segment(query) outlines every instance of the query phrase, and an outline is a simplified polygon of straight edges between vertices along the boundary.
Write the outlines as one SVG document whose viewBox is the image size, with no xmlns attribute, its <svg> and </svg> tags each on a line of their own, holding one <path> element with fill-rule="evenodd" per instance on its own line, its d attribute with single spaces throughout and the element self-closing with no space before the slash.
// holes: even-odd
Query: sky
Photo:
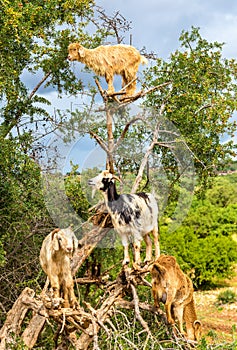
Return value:
<svg viewBox="0 0 237 350">
<path fill-rule="evenodd" d="M 199 27 L 201 36 L 211 42 L 215 41 L 225 43 L 223 50 L 223 56 L 227 58 L 236 58 L 237 52 L 237 1 L 233 0 L 148 0 L 144 1 L 130 0 L 95 0 L 96 5 L 101 6 L 109 16 L 118 11 L 131 23 L 131 30 L 125 34 L 124 43 L 129 44 L 131 34 L 132 38 L 132 45 L 141 50 L 144 46 L 147 52 L 155 52 L 157 56 L 167 60 L 171 53 L 179 48 L 179 37 L 182 31 L 191 30 L 191 26 Z M 71 144 L 66 158 L 66 162 L 63 166 L 64 172 L 68 170 L 70 161 L 79 164 L 81 168 L 90 163 L 93 167 L 93 159 L 103 163 L 103 154 L 98 158 L 98 150 L 95 150 L 95 144 L 88 138 L 78 140 L 78 144 Z M 56 108 L 70 108 L 72 104 L 77 103 L 66 97 L 56 102 Z M 80 73 L 80 63 L 73 63 L 72 69 L 76 70 Z M 51 99 L 56 101 L 57 97 L 57 92 L 50 91 Z M 235 139 L 237 143 L 237 132 Z"/>
<path fill-rule="evenodd" d="M 119 2 L 114 0 L 97 0 L 96 5 L 103 7 L 107 12 L 111 14 L 119 10 L 122 15 L 128 20 L 132 22 L 132 27 L 131 32 L 133 39 L 133 45 L 140 49 L 144 46 L 150 51 L 155 51 L 163 58 L 167 58 L 173 50 L 177 49 L 180 33 L 184 30 L 190 30 L 191 26 L 199 27 L 201 35 L 209 41 L 226 42 L 223 52 L 227 58 L 236 57 L 237 51 L 237 2 L 233 0 L 153 0 L 140 1 L 134 0 L 120 0 Z M 126 43 L 130 43 L 128 34 Z"/>
</svg>

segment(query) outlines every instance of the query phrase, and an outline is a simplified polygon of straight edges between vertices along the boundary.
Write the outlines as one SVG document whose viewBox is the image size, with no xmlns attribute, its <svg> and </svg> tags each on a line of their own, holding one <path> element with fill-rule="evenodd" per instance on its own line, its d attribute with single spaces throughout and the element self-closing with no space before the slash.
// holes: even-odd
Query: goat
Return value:
<svg viewBox="0 0 237 350">
<path fill-rule="evenodd" d="M 71 272 L 70 260 L 78 246 L 78 241 L 71 227 L 64 229 L 54 229 L 51 233 L 47 235 L 42 244 L 40 252 L 40 261 L 42 268 L 48 277 L 51 287 L 53 291 L 53 298 L 59 299 L 61 290 L 64 300 L 64 307 L 72 306 L 73 307 L 77 306 L 77 300 L 74 293 L 73 286 L 73 278 Z"/>
<path fill-rule="evenodd" d="M 193 285 L 191 279 L 183 273 L 178 264 L 175 257 L 167 255 L 161 255 L 154 263 L 151 269 L 152 283 L 152 291 L 155 307 L 159 308 L 159 303 L 160 301 L 165 304 L 166 317 L 169 324 L 175 324 L 175 318 L 177 318 L 180 332 L 184 335 L 183 324 L 183 320 L 186 325 L 187 338 L 191 340 L 199 340 L 201 333 L 201 322 L 197 318 L 193 293 Z"/>
<path fill-rule="evenodd" d="M 106 208 L 111 217 L 114 228 L 118 233 L 121 239 L 124 249 L 124 256 L 123 265 L 129 264 L 130 261 L 128 248 L 130 239 L 134 240 L 133 241 L 135 259 L 135 265 L 139 265 L 141 261 L 140 256 L 140 252 L 141 240 L 144 239 L 146 246 L 146 255 L 145 262 L 152 260 L 152 243 L 149 234 L 152 230 L 154 241 L 156 259 L 160 255 L 160 251 L 158 237 L 158 208 L 157 203 L 153 195 L 148 193 L 124 194 L 118 195 L 114 181 L 115 180 L 121 180 L 112 174 L 107 170 L 103 171 L 97 176 L 89 180 L 88 185 L 93 186 L 93 190 L 101 190 L 104 196 Z"/>
<path fill-rule="evenodd" d="M 147 64 L 147 59 L 139 53 L 139 51 L 132 46 L 119 44 L 120 45 L 108 46 L 100 46 L 94 49 L 87 49 L 78 43 L 71 43 L 68 47 L 68 59 L 71 61 L 78 61 L 83 63 L 94 71 L 97 75 L 104 76 L 108 86 L 107 94 L 114 94 L 113 79 L 114 75 L 122 75 L 122 87 L 126 87 L 126 96 L 130 96 L 134 94 L 136 90 L 136 75 L 140 64 Z"/>
</svg>

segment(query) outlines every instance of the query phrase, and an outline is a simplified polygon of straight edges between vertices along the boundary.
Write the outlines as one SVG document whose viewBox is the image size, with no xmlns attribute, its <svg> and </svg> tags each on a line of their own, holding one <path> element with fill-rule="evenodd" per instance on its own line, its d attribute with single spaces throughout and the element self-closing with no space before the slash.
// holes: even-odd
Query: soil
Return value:
<svg viewBox="0 0 237 350">
<path fill-rule="evenodd" d="M 226 290 L 226 289 L 234 291 L 237 296 L 237 273 L 236 277 L 230 281 L 227 281 L 225 287 L 224 287 L 209 291 L 201 291 L 195 292 L 195 297 L 197 313 L 198 317 L 201 321 L 203 326 L 203 335 L 211 342 L 231 342 L 237 339 L 237 301 L 233 303 L 219 305 L 217 302 L 217 297 L 219 293 Z"/>
</svg>

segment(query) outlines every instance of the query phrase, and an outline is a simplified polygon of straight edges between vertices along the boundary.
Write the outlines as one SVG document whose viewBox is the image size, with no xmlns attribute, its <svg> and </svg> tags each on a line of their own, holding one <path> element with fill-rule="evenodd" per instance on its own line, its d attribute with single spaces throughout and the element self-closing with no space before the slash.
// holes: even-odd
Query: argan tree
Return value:
<svg viewBox="0 0 237 350">
<path fill-rule="evenodd" d="M 234 60 L 224 60 L 221 55 L 222 45 L 217 43 L 210 44 L 200 36 L 198 29 L 193 28 L 191 33 L 183 33 L 180 38 L 181 48 L 172 54 L 168 63 L 158 58 L 147 71 L 139 76 L 140 91 L 129 99 L 123 99 L 122 91 L 113 96 L 108 96 L 104 91 L 101 80 L 96 79 L 96 84 L 85 86 L 86 82 L 77 77 L 66 60 L 68 43 L 73 40 L 79 40 L 83 45 L 93 47 L 104 41 L 124 42 L 121 33 L 130 28 L 130 24 L 118 13 L 110 18 L 99 8 L 96 16 L 93 5 L 88 1 L 51 1 L 44 3 L 12 2 L 2 1 L 2 15 L 1 37 L 3 49 L 0 88 L 4 103 L 2 107 L 1 138 L 6 150 L 5 155 L 12 167 L 6 184 L 15 184 L 14 198 L 20 205 L 19 187 L 26 195 L 25 202 L 30 206 L 26 219 L 21 220 L 28 225 L 16 229 L 22 235 L 18 248 L 29 234 L 35 241 L 36 235 L 32 234 L 32 218 L 29 213 L 34 213 L 35 227 L 46 219 L 48 228 L 53 224 L 44 212 L 42 196 L 39 203 L 35 203 L 35 195 L 28 191 L 35 181 L 36 192 L 40 194 L 39 177 L 39 168 L 33 163 L 32 158 L 39 162 L 40 140 L 53 131 L 60 131 L 66 143 L 78 135 L 88 134 L 104 150 L 107 160 L 105 165 L 111 171 L 120 173 L 125 180 L 124 189 L 133 192 L 144 187 L 154 187 L 160 196 L 159 201 L 161 209 L 165 210 L 167 199 L 175 193 L 176 199 L 173 212 L 176 216 L 190 206 L 188 195 L 193 192 L 195 182 L 205 183 L 218 167 L 223 164 L 233 150 L 231 143 L 223 145 L 220 137 L 226 132 L 231 133 L 234 129 L 231 117 L 236 108 L 235 93 L 236 64 Z M 95 299 L 84 301 L 83 308 L 76 310 L 54 310 L 49 300 L 35 298 L 33 289 L 26 288 L 18 298 L 1 331 L 1 337 L 5 342 L 12 341 L 11 332 L 20 336 L 22 341 L 30 347 L 34 346 L 42 330 L 47 333 L 46 318 L 52 319 L 55 336 L 55 347 L 67 348 L 71 344 L 78 349 L 86 349 L 93 343 L 95 348 L 109 348 L 103 343 L 105 338 L 109 339 L 111 346 L 121 344 L 125 347 L 157 346 L 161 340 L 180 349 L 176 336 L 162 322 L 158 314 L 147 301 L 150 297 L 150 283 L 146 278 L 149 270 L 145 267 L 137 271 L 131 268 L 121 270 L 112 280 L 106 271 L 91 278 L 82 278 L 79 271 L 78 283 L 95 285 Z M 80 248 L 71 268 L 75 274 L 90 256 L 98 243 L 107 235 L 111 228 L 102 209 L 100 224 L 94 226 L 88 221 L 80 231 Z M 59 93 L 76 94 L 82 103 L 82 108 L 50 113 L 46 107 L 50 102 L 39 93 L 42 86 L 56 89 Z M 9 257 L 12 230 L 16 230 L 9 210 L 1 235 L 2 247 Z M 72 185 L 79 190 L 77 179 L 70 185 L 66 179 L 66 185 L 71 203 L 75 207 L 74 218 L 80 211 L 73 195 Z M 25 71 L 41 75 L 37 84 L 30 89 L 24 82 Z M 21 333 L 21 326 L 29 309 L 35 311 L 31 321 L 24 326 L 25 330 Z M 48 172 L 58 181 L 57 172 L 50 161 Z M 136 320 L 139 328 L 133 333 L 126 332 Z M 94 25 L 95 30 L 92 36 L 87 33 L 87 23 Z M 7 150 L 13 144 L 15 150 L 10 163 Z M 3 244 L 7 223 L 10 223 L 7 244 Z M 174 183 L 179 183 L 178 192 L 172 191 Z M 65 214 L 55 206 L 58 216 Z M 33 258 L 37 259 L 35 252 L 40 247 L 36 244 Z M 25 174 L 32 175 L 31 180 L 25 179 Z M 18 182 L 13 181 L 14 175 L 19 175 Z M 162 332 L 157 335 L 157 327 L 163 328 Z M 87 205 L 82 194 L 82 202 L 86 209 Z M 2 185 L 7 181 L 2 173 Z M 181 339 L 183 348 L 189 346 Z M 31 194 L 34 198 L 33 202 L 28 198 Z M 19 223 L 19 211 L 15 212 Z M 10 31 L 14 34 L 9 42 Z M 101 262 L 106 261 L 106 253 Z M 38 205 L 42 210 L 39 216 Z M 167 334 L 172 338 L 167 341 Z M 46 233 L 42 230 L 36 233 Z M 123 310 L 117 310 L 116 305 Z"/>
</svg>

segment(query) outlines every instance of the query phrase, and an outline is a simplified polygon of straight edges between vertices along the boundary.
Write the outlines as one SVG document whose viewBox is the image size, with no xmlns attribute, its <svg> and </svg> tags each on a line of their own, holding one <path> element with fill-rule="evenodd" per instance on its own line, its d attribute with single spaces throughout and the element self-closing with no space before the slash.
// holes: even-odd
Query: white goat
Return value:
<svg viewBox="0 0 237 350">
<path fill-rule="evenodd" d="M 124 249 L 124 256 L 123 265 L 128 264 L 130 260 L 128 248 L 129 244 L 129 240 L 133 240 L 135 260 L 135 264 L 140 264 L 141 261 L 140 256 L 140 252 L 141 240 L 144 239 L 146 246 L 146 256 L 145 261 L 147 262 L 152 259 L 152 243 L 149 234 L 152 230 L 155 248 L 155 257 L 159 258 L 160 252 L 158 237 L 158 208 L 157 203 L 153 195 L 148 193 L 124 194 L 119 195 L 116 190 L 114 180 L 116 179 L 120 181 L 117 177 L 110 173 L 109 171 L 105 170 L 97 176 L 89 180 L 87 183 L 95 189 L 101 190 L 104 196 L 107 209 L 111 217 L 114 228 L 117 231 L 121 238 Z"/>
<path fill-rule="evenodd" d="M 122 87 L 126 86 L 126 95 L 130 96 L 134 94 L 136 90 L 136 75 L 140 64 L 147 64 L 147 59 L 139 53 L 139 51 L 132 46 L 126 45 L 100 46 L 94 49 L 87 49 L 78 43 L 73 43 L 68 46 L 68 59 L 71 61 L 80 61 L 93 70 L 98 76 L 104 76 L 108 86 L 108 94 L 112 94 L 114 92 L 113 81 L 113 77 L 117 74 L 122 76 Z"/>
<path fill-rule="evenodd" d="M 70 260 L 78 246 L 78 241 L 71 227 L 64 229 L 54 229 L 43 241 L 40 253 L 40 261 L 42 268 L 47 275 L 50 282 L 53 293 L 53 298 L 60 298 L 61 292 L 64 299 L 64 306 L 67 307 L 71 306 L 73 307 L 77 306 L 77 300 L 74 293 L 73 284 L 73 278 L 71 272 Z"/>
</svg>

